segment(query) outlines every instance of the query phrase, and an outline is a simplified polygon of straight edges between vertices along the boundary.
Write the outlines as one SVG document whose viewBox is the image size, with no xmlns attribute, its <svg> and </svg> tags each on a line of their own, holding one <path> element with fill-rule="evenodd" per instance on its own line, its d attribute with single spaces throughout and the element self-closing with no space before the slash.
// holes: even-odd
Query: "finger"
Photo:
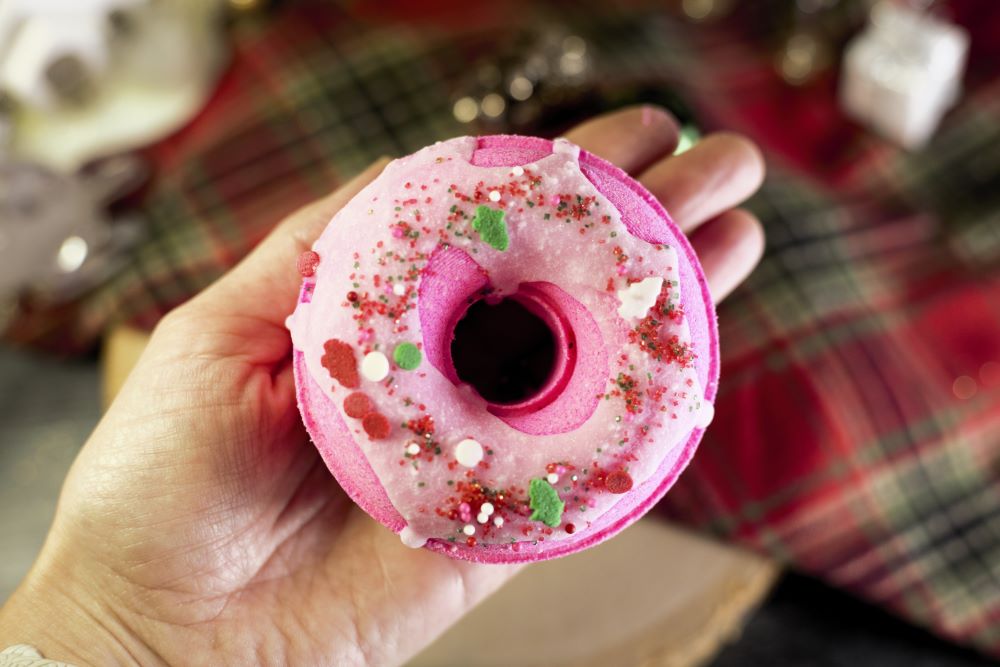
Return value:
<svg viewBox="0 0 1000 667">
<path fill-rule="evenodd" d="M 565 135 L 567 139 L 589 152 L 604 158 L 629 173 L 636 173 L 659 159 L 672 153 L 676 147 L 679 135 L 677 124 L 669 112 L 657 106 L 646 105 L 632 107 L 598 116 L 577 126 Z"/>
<path fill-rule="evenodd" d="M 237 313 L 248 319 L 283 326 L 285 318 L 294 308 L 302 279 L 296 269 L 296 262 L 299 255 L 310 247 L 332 218 L 346 203 L 379 175 L 390 159 L 383 157 L 333 193 L 309 204 L 287 217 L 242 261 L 225 276 L 200 295 L 198 301 L 209 306 L 217 314 Z"/>
<path fill-rule="evenodd" d="M 740 204 L 755 192 L 763 181 L 765 166 L 759 149 L 749 140 L 741 136 L 728 133 L 720 133 L 709 136 L 681 155 L 660 160 L 643 173 L 639 179 L 660 202 L 684 231 L 689 231 L 708 220 Z"/>
<path fill-rule="evenodd" d="M 713 301 L 717 304 L 733 291 L 750 274 L 761 258 L 764 248 L 764 235 L 762 226 L 752 214 L 742 209 L 733 209 L 722 214 L 704 224 L 692 234 L 690 240 L 698 256 L 708 282 Z"/>
</svg>

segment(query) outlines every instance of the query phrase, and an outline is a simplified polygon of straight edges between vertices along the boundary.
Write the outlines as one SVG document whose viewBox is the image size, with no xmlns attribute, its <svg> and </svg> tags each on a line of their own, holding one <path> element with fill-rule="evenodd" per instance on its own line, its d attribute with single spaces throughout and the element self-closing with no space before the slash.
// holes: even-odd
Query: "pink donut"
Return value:
<svg viewBox="0 0 1000 667">
<path fill-rule="evenodd" d="M 703 273 L 686 238 L 651 194 L 621 170 L 566 141 L 514 136 L 452 138 L 397 160 L 341 210 L 297 265 L 304 279 L 298 306 L 289 318 L 299 407 L 308 431 L 330 470 L 353 501 L 412 547 L 423 547 L 465 560 L 493 563 L 525 562 L 558 557 L 597 544 L 634 522 L 664 495 L 687 464 L 712 416 L 719 369 L 715 314 Z"/>
</svg>

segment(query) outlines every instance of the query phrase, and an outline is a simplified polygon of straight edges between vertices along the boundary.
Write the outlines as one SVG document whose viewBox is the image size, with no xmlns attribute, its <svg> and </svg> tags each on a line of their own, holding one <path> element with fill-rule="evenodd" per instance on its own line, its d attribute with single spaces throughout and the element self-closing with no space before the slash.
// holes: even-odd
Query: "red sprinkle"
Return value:
<svg viewBox="0 0 1000 667">
<path fill-rule="evenodd" d="M 359 419 L 373 411 L 374 407 L 372 402 L 368 396 L 362 392 L 353 392 L 345 398 L 343 405 L 345 413 L 350 417 Z"/>
<path fill-rule="evenodd" d="M 348 301 L 353 303 L 354 302 L 358 301 L 359 297 L 359 295 L 354 291 L 349 291 L 346 296 Z"/>
<path fill-rule="evenodd" d="M 633 481 L 630 475 L 623 470 L 617 470 L 607 475 L 605 482 L 605 486 L 610 493 L 619 494 L 625 493 L 633 488 Z"/>
<path fill-rule="evenodd" d="M 301 253 L 297 260 L 297 270 L 302 277 L 311 277 L 315 274 L 315 270 L 320 262 L 320 256 L 312 250 L 308 250 Z"/>
<path fill-rule="evenodd" d="M 354 350 L 350 345 L 337 339 L 330 339 L 324 343 L 325 353 L 321 360 L 322 365 L 327 369 L 331 376 L 347 388 L 358 388 L 360 382 Z"/>
<path fill-rule="evenodd" d="M 380 440 L 386 438 L 390 434 L 391 428 L 389 421 L 386 417 L 377 412 L 370 412 L 363 417 L 362 422 L 363 428 L 372 440 Z"/>
<path fill-rule="evenodd" d="M 467 538 L 466 543 L 468 547 L 475 547 L 477 543 L 477 541 L 475 537 L 469 537 Z"/>
<path fill-rule="evenodd" d="M 564 531 L 568 534 L 572 534 L 574 533 L 576 529 L 574 524 L 573 523 L 569 523 L 564 526 Z"/>
</svg>

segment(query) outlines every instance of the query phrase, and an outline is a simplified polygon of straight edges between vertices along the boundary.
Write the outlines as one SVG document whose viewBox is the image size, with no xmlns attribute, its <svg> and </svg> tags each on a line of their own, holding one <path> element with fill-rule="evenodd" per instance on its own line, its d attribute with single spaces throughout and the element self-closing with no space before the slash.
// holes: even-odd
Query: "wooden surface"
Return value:
<svg viewBox="0 0 1000 667">
<path fill-rule="evenodd" d="M 737 636 L 747 615 L 763 600 L 778 575 L 779 567 L 767 559 L 694 535 L 656 519 L 646 518 L 607 543 L 572 556 L 529 566 L 511 582 L 409 663 L 409 667 L 570 667 L 606 666 L 625 667 L 693 667 L 706 664 L 724 643 Z M 143 350 L 147 337 L 142 333 L 121 327 L 107 337 L 102 360 L 105 404 L 109 403 Z"/>
</svg>

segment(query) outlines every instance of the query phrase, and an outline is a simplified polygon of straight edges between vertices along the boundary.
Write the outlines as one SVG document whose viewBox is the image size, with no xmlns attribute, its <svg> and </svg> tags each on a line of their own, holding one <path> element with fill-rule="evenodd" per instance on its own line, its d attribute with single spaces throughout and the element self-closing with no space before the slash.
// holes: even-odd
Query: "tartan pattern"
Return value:
<svg viewBox="0 0 1000 667">
<path fill-rule="evenodd" d="M 734 23 L 700 31 L 663 13 L 620 13 L 603 5 L 564 13 L 550 7 L 531 11 L 568 23 L 599 51 L 593 94 L 578 116 L 672 87 L 707 125 L 743 130 L 766 148 L 770 178 L 751 206 L 768 228 L 768 249 L 760 269 L 719 311 L 724 365 L 716 416 L 694 461 L 659 509 L 665 514 L 778 558 L 958 641 L 1000 656 L 1000 387 L 983 387 L 969 400 L 956 399 L 951 383 L 962 374 L 976 378 L 986 362 L 1000 362 L 1000 83 L 994 82 L 1000 27 L 981 1 L 950 3 L 974 32 L 968 95 L 927 152 L 904 155 L 838 117 L 832 75 L 801 91 L 777 82 L 769 53 L 761 50 L 760 17 L 745 9 Z M 364 16 L 364 8 L 302 2 L 288 5 L 265 26 L 240 25 L 234 62 L 210 104 L 188 128 L 147 151 L 159 178 L 141 203 L 152 233 L 126 270 L 70 308 L 29 314 L 7 336 L 65 350 L 86 346 L 115 320 L 151 327 L 165 311 L 198 291 L 244 255 L 283 214 L 324 193 L 381 154 L 404 154 L 434 140 L 471 131 L 451 119 L 450 104 L 476 54 L 492 52 L 516 31 L 444 28 L 408 3 L 383 4 L 381 17 Z M 492 24 L 494 14 L 462 5 L 463 25 Z M 565 114 L 537 131 L 553 134 L 572 119 Z"/>
</svg>

